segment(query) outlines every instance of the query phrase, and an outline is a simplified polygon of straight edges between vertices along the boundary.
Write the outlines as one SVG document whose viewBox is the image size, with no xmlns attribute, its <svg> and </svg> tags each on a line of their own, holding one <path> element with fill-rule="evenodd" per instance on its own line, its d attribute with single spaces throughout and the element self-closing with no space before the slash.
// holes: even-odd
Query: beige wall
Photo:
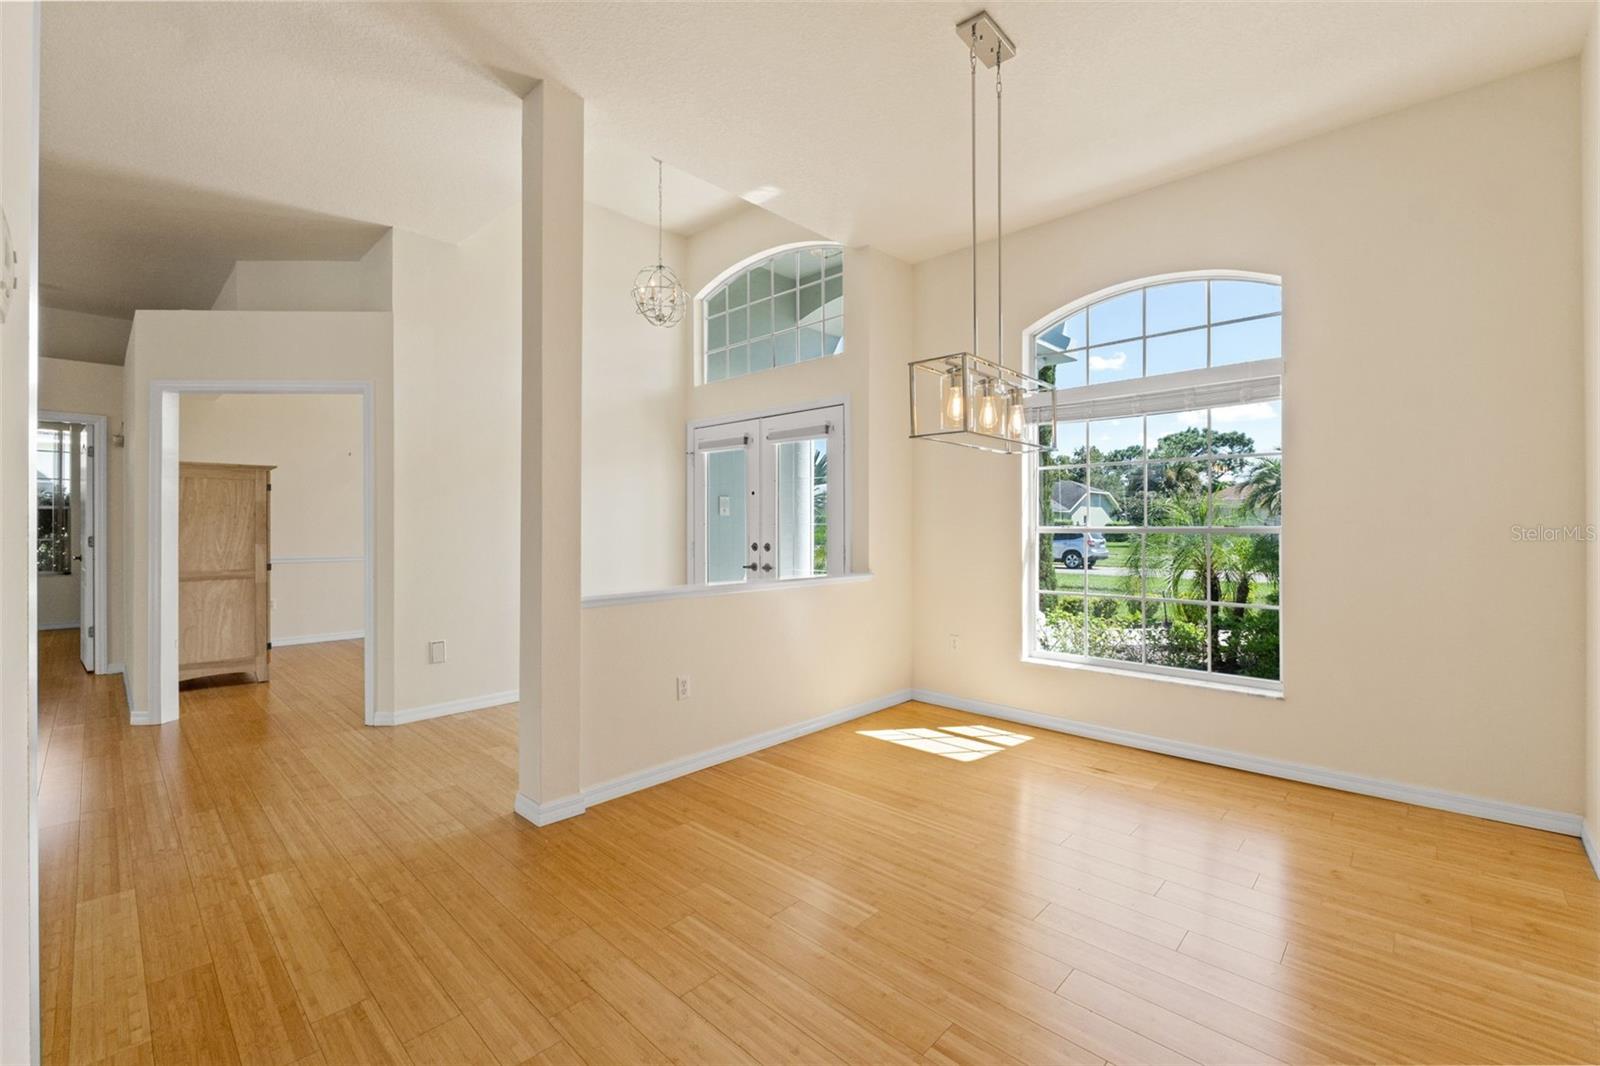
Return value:
<svg viewBox="0 0 1600 1066">
<path fill-rule="evenodd" d="M 1584 501 L 1576 64 L 1569 61 L 1368 122 L 1021 232 L 1006 241 L 1009 335 L 1055 308 L 1113 283 L 1171 271 L 1218 267 L 1278 273 L 1284 280 L 1286 526 L 1282 551 L 1284 700 L 1021 662 L 1021 478 L 1013 462 L 960 449 L 919 446 L 915 453 L 915 670 L 918 687 L 1208 746 L 1568 812 L 1583 806 L 1584 548 L 1580 543 L 1513 543 L 1510 526 L 1581 524 Z M 967 256 L 955 253 L 917 267 L 917 353 L 959 350 L 966 339 Z"/>
<path fill-rule="evenodd" d="M 122 366 L 58 359 L 40 359 L 38 391 L 40 409 L 65 413 L 101 415 L 107 418 L 107 436 L 119 433 L 124 421 L 123 370 Z M 125 627 L 125 590 L 126 546 L 123 528 L 126 486 L 125 450 L 107 441 L 106 446 L 107 487 L 106 546 L 100 557 L 106 567 L 107 611 L 107 664 L 114 670 L 124 662 L 127 635 Z M 61 620 L 77 619 L 78 605 L 73 601 L 70 614 Z M 41 600 L 47 594 L 41 577 Z"/>
<path fill-rule="evenodd" d="M 519 564 L 520 214 L 515 207 L 457 246 L 398 231 L 393 233 L 395 460 L 395 682 L 399 713 L 463 701 L 507 702 L 518 689 L 517 641 Z M 431 640 L 446 640 L 448 662 L 430 665 L 426 651 Z"/>
<path fill-rule="evenodd" d="M 212 306 L 216 310 L 292 311 L 386 311 L 391 309 L 390 276 L 391 237 L 386 234 L 363 258 L 353 261 L 240 261 L 235 264 Z"/>
<path fill-rule="evenodd" d="M 217 302 L 240 311 L 138 313 L 129 347 L 129 436 L 128 468 L 139 472 L 132 490 L 142 493 L 147 472 L 148 382 L 158 378 L 221 380 L 356 380 L 372 382 L 376 396 L 375 610 L 378 618 L 377 714 L 382 722 L 513 700 L 517 687 L 519 291 L 518 216 L 515 208 L 457 246 L 401 232 L 388 233 L 359 263 L 239 262 Z M 274 639 L 361 629 L 361 565 L 354 563 L 274 566 Z M 143 556 L 128 575 L 136 657 L 148 658 L 142 643 L 147 626 Z M 149 512 L 142 505 L 126 519 L 137 527 L 128 537 L 143 552 Z M 293 555 L 361 554 L 359 524 L 353 547 L 343 551 L 296 548 Z M 446 640 L 447 662 L 428 663 L 430 640 Z M 136 702 L 150 689 L 141 671 L 132 677 Z M 289 553 L 282 528 L 275 529 L 275 554 Z M 359 505 L 360 449 L 354 455 Z M 394 306 L 392 314 L 361 309 Z"/>
<path fill-rule="evenodd" d="M 0 332 L 0 498 L 11 504 L 0 510 L 0 1062 L 21 1063 L 39 1059 L 38 939 L 36 793 L 38 782 L 33 532 L 31 508 L 20 505 L 34 493 L 31 459 L 36 392 L 35 308 L 37 303 L 38 74 L 39 6 L 16 4 L 0 6 L 0 196 L 16 252 L 18 285 Z"/>
<path fill-rule="evenodd" d="M 175 714 L 176 706 L 164 707 L 151 670 L 148 573 L 152 462 L 149 455 L 152 381 L 199 381 L 296 381 L 329 380 L 370 383 L 373 390 L 374 447 L 374 608 L 376 633 L 375 710 L 382 716 L 395 708 L 394 627 L 395 580 L 394 549 L 394 469 L 390 314 L 381 312 L 233 312 L 141 311 L 136 314 L 125 367 L 127 506 L 123 514 L 127 548 L 126 618 L 139 624 L 129 626 L 126 664 L 136 720 L 150 721 Z M 175 664 L 176 596 L 170 596 L 166 605 L 171 645 L 164 651 Z M 175 547 L 163 565 L 175 572 Z M 174 502 L 168 520 L 176 522 Z"/>
<path fill-rule="evenodd" d="M 583 610 L 582 784 L 587 790 L 658 765 L 900 692 L 910 686 L 910 448 L 905 425 L 904 367 L 911 338 L 911 267 L 868 248 L 846 251 L 846 354 L 694 388 L 692 346 L 680 353 L 677 368 L 687 399 L 681 419 L 733 416 L 779 406 L 848 398 L 852 406 L 850 467 L 854 570 L 873 574 L 865 580 L 798 588 L 587 607 Z M 683 281 L 692 295 L 737 261 L 776 245 L 818 238 L 764 211 L 752 208 L 687 240 Z M 684 505 L 680 474 L 669 514 L 682 530 Z M 690 678 L 691 698 L 675 700 L 677 676 Z M 682 422 L 672 442 L 681 467 Z M 586 491 L 593 472 L 585 456 Z"/>
<path fill-rule="evenodd" d="M 180 460 L 271 465 L 271 637 L 274 644 L 306 642 L 317 639 L 346 639 L 364 630 L 363 433 L 362 401 L 360 395 L 186 394 L 180 398 Z"/>
<path fill-rule="evenodd" d="M 1592 531 L 1600 527 L 1600 5 L 1596 5 L 1586 46 L 1581 58 L 1581 129 L 1584 353 L 1586 370 L 1585 415 L 1587 466 L 1587 520 Z M 1600 847 L 1600 541 L 1587 546 L 1587 684 L 1586 761 L 1587 771 L 1585 816 L 1592 846 Z M 1600 853 L 1591 852 L 1591 858 L 1600 874 Z"/>
<path fill-rule="evenodd" d="M 684 423 L 689 382 L 686 373 L 693 316 L 674 328 L 654 327 L 637 313 L 630 294 L 637 271 L 656 261 L 657 231 L 599 206 L 584 205 L 583 470 L 583 593 L 589 595 L 657 589 L 684 583 L 685 502 Z M 685 270 L 686 240 L 667 234 L 663 253 L 668 266 Z"/>
</svg>

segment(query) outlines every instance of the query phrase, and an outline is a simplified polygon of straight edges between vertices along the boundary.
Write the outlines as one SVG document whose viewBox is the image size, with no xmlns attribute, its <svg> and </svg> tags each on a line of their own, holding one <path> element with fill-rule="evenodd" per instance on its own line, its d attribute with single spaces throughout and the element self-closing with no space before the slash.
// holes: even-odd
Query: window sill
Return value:
<svg viewBox="0 0 1600 1066">
<path fill-rule="evenodd" d="M 1137 670 L 1096 663 L 1072 661 L 1025 654 L 1021 658 L 1024 663 L 1054 668 L 1088 671 L 1141 680 L 1161 682 L 1277 700 L 1282 700 L 1284 696 L 1283 688 L 1268 688 L 1236 683 Z"/>
<path fill-rule="evenodd" d="M 808 589 L 860 583 L 872 580 L 873 574 L 867 572 L 817 578 L 706 585 L 688 585 L 650 591 L 583 596 L 581 604 L 584 609 L 610 607 L 662 601 L 763 593 L 796 589 Z"/>
</svg>

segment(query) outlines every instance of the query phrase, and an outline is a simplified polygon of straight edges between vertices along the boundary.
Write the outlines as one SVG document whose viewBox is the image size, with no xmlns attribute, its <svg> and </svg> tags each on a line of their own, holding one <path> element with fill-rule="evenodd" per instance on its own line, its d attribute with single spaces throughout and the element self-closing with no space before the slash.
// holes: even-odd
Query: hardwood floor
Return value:
<svg viewBox="0 0 1600 1066">
<path fill-rule="evenodd" d="M 179 724 L 128 727 L 119 677 L 85 677 L 76 661 L 76 634 L 41 634 L 41 892 L 45 1062 L 838 1062 L 1592 1062 L 1600 1057 L 1600 890 L 1576 840 L 1219 769 L 909 703 L 607 804 L 541 830 L 509 814 L 516 784 L 515 709 L 483 711 L 394 729 L 362 728 L 359 643 L 275 650 L 272 682 L 185 691 Z"/>
</svg>

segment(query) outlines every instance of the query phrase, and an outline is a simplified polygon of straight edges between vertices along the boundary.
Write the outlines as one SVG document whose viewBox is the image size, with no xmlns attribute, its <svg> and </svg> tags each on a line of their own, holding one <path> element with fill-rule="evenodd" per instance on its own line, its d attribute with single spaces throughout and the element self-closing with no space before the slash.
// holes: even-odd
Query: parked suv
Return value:
<svg viewBox="0 0 1600 1066">
<path fill-rule="evenodd" d="M 1070 569 L 1082 569 L 1086 562 L 1091 569 L 1098 561 L 1110 557 L 1104 534 L 1091 533 L 1057 533 L 1053 534 L 1052 554 L 1060 563 Z"/>
</svg>

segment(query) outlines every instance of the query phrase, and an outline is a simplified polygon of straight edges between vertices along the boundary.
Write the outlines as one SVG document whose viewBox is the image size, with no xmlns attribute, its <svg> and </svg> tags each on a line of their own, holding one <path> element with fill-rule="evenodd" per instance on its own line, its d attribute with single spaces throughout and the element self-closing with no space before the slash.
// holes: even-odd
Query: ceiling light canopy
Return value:
<svg viewBox="0 0 1600 1066">
<path fill-rule="evenodd" d="M 981 12 L 957 25 L 957 33 L 968 46 L 971 108 L 971 185 L 972 349 L 910 363 L 911 436 L 987 451 L 1013 454 L 1041 449 L 1037 425 L 1054 422 L 1055 389 L 1049 383 L 1004 365 L 1002 146 L 1000 132 L 1002 112 L 1002 65 L 1016 56 L 1015 45 L 987 12 Z M 996 132 L 996 327 L 994 359 L 983 358 L 979 349 L 976 168 L 977 68 L 980 61 L 995 72 Z"/>
</svg>

